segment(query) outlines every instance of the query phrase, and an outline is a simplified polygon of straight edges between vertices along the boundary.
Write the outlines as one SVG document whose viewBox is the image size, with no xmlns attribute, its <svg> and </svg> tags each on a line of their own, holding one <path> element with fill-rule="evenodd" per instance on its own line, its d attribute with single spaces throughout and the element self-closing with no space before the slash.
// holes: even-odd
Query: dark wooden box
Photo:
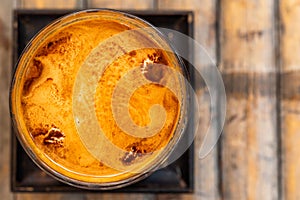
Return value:
<svg viewBox="0 0 300 200">
<path fill-rule="evenodd" d="M 194 184 L 194 171 L 193 166 L 194 162 L 193 143 L 190 148 L 175 162 L 167 167 L 155 172 L 147 178 L 135 184 L 119 189 L 108 191 L 105 192 L 144 192 L 151 193 L 155 192 L 174 193 L 193 192 Z M 12 127 L 12 134 L 11 184 L 11 191 L 16 192 L 87 192 L 87 190 L 83 190 L 63 184 L 49 176 L 35 165 L 27 155 L 16 138 L 14 129 Z M 15 10 L 13 24 L 13 65 L 14 67 L 22 51 L 31 38 L 43 27 L 55 19 L 64 15 L 76 11 L 74 10 Z M 155 26 L 167 28 L 179 31 L 189 36 L 193 37 L 193 13 L 188 11 L 124 11 L 144 19 Z M 182 44 L 189 51 L 188 44 Z M 179 41 L 171 41 L 174 42 L 181 42 Z"/>
</svg>

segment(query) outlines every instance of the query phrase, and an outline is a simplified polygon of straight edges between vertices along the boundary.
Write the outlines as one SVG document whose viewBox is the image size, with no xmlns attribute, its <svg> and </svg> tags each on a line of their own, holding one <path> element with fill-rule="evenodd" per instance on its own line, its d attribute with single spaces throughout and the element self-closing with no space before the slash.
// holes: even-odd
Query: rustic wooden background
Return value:
<svg viewBox="0 0 300 200">
<path fill-rule="evenodd" d="M 68 199 L 82 200 L 103 199 L 203 199 L 208 200 L 227 199 L 242 200 L 261 199 L 265 200 L 282 199 L 287 200 L 300 199 L 300 0 L 167 0 L 60 0 L 0 0 L 0 173 L 0 197 L 6 200 L 41 199 L 45 200 Z M 137 9 L 141 10 L 150 9 L 192 10 L 195 14 L 195 39 L 205 47 L 211 57 L 218 65 L 222 73 L 225 84 L 227 97 L 227 115 L 223 134 L 216 147 L 205 159 L 200 160 L 195 152 L 195 192 L 191 194 L 98 194 L 84 193 L 80 194 L 60 193 L 49 194 L 11 193 L 9 184 L 10 140 L 10 124 L 8 102 L 8 92 L 12 59 L 12 9 L 17 8 L 82 8 L 86 6 L 119 9 Z M 196 92 L 203 100 L 200 109 L 203 115 L 209 115 L 209 96 L 206 89 L 200 88 Z M 205 117 L 200 123 L 200 129 L 206 128 L 209 122 Z M 199 149 L 203 135 L 196 138 L 196 150 Z M 218 126 L 218 118 L 214 116 L 213 126 Z M 206 62 L 194 56 L 200 65 Z"/>
</svg>

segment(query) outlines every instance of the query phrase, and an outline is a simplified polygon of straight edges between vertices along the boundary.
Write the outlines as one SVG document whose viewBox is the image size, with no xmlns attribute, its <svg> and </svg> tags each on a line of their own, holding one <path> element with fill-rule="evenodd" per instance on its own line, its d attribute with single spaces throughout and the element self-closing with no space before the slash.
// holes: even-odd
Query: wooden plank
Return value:
<svg viewBox="0 0 300 200">
<path fill-rule="evenodd" d="M 220 54 L 221 60 L 221 67 L 227 93 L 227 114 L 221 146 L 222 184 L 222 193 L 223 199 L 278 199 L 278 190 L 277 127 L 276 122 L 277 118 L 276 99 L 276 65 L 274 37 L 275 35 L 275 1 L 271 0 L 262 1 L 248 0 L 221 0 L 221 7 L 220 21 L 221 25 L 220 36 L 221 50 Z"/>
<path fill-rule="evenodd" d="M 99 194 L 93 193 L 95 194 L 87 194 L 86 196 L 86 200 L 106 199 L 126 200 L 132 200 L 130 199 L 139 200 L 156 200 L 155 195 L 153 194 L 145 194 L 141 193 L 141 194 L 134 193 L 130 194 L 130 193 L 117 194 L 109 193 L 103 194 Z"/>
<path fill-rule="evenodd" d="M 206 87 L 201 86 L 201 80 L 197 79 L 195 84 L 197 85 L 197 94 L 200 99 L 199 110 L 201 114 L 201 118 L 195 140 L 195 178 L 195 198 L 214 200 L 220 198 L 219 193 L 219 181 L 218 174 L 219 176 L 218 165 L 218 151 L 216 147 L 205 159 L 199 159 L 198 154 L 208 127 L 210 125 L 214 127 L 218 126 L 216 117 L 210 124 L 210 97 Z M 217 46 L 216 37 L 216 18 L 217 0 L 202 0 L 200 4 L 197 0 L 164 0 L 158 2 L 158 8 L 162 10 L 172 9 L 177 10 L 193 10 L 195 19 L 194 28 L 194 37 L 197 42 L 202 45 L 214 61 L 215 63 L 217 58 L 216 51 Z M 196 65 L 202 66 L 212 62 L 207 60 L 208 58 L 202 58 L 198 55 L 194 55 L 195 59 Z M 159 199 L 174 198 L 172 195 L 167 197 L 163 195 L 159 195 Z M 187 199 L 192 198 L 188 195 L 179 196 L 182 199 Z"/>
<path fill-rule="evenodd" d="M 280 5 L 281 31 L 281 42 L 280 40 L 281 48 L 281 86 L 280 90 L 281 94 L 281 127 L 282 149 L 282 199 L 287 199 L 291 200 L 300 198 L 300 159 L 299 155 L 300 147 L 300 103 L 299 99 L 300 95 L 299 87 L 300 87 L 299 79 L 300 75 L 300 59 L 299 55 L 300 49 L 300 29 L 299 25 L 300 15 L 300 0 L 281 0 Z"/>
<path fill-rule="evenodd" d="M 173 193 L 171 194 L 157 194 L 155 200 L 167 200 L 165 199 L 170 200 L 189 200 L 196 199 L 199 197 L 195 194 L 196 195 L 188 194 L 179 194 Z"/>
<path fill-rule="evenodd" d="M 88 4 L 90 8 L 103 8 L 122 9 L 137 9 L 142 10 L 149 9 L 153 8 L 155 4 L 154 5 L 155 0 L 137 0 L 139 1 L 133 0 L 125 0 L 127 1 L 121 0 L 88 0 Z"/>
<path fill-rule="evenodd" d="M 153 195 L 151 194 L 121 194 L 115 193 L 117 194 L 111 193 L 62 193 L 64 194 L 58 193 L 51 193 L 51 195 L 47 194 L 36 193 L 36 194 L 25 193 L 21 195 L 18 195 L 16 199 L 13 200 L 30 200 L 35 199 L 40 200 L 38 199 L 49 200 L 88 200 L 105 199 L 124 200 L 128 200 L 132 199 L 137 200 L 154 200 Z"/>
<path fill-rule="evenodd" d="M 82 4 L 81 0 L 63 0 L 65 1 L 57 0 L 16 0 L 18 8 L 35 9 L 70 9 L 80 7 L 82 6 Z"/>
<path fill-rule="evenodd" d="M 1 198 L 9 200 L 14 198 L 14 195 L 10 193 L 10 183 L 9 185 L 10 177 L 10 125 L 9 110 L 8 99 L 10 80 L 11 66 L 12 62 L 11 57 L 11 52 L 12 44 L 11 46 L 12 26 L 11 24 L 12 20 L 12 13 L 11 11 L 13 6 L 12 1 L 7 0 L 1 1 L 0 12 L 0 187 L 0 194 Z"/>
</svg>

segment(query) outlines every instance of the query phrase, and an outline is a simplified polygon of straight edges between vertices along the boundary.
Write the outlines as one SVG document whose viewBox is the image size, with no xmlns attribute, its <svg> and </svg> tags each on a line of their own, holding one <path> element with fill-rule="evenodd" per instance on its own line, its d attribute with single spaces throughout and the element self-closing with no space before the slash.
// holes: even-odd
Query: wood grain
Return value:
<svg viewBox="0 0 300 200">
<path fill-rule="evenodd" d="M 10 145 L 10 125 L 8 99 L 9 88 L 11 69 L 10 71 L 12 62 L 10 58 L 12 57 L 11 52 L 11 42 L 12 28 L 11 24 L 12 18 L 11 14 L 12 4 L 10 1 L 2 1 L 0 8 L 0 195 L 2 199 L 8 199 L 8 200 L 13 198 L 13 194 L 10 193 L 9 177 L 10 173 Z"/>
<path fill-rule="evenodd" d="M 299 82 L 300 78 L 300 59 L 299 55 L 300 47 L 300 35 L 299 33 L 300 29 L 299 25 L 300 15 L 300 0 L 281 0 L 280 5 L 281 31 L 281 79 L 280 85 L 281 101 L 281 127 L 282 149 L 282 199 L 286 199 L 291 200 L 300 198 L 300 156 L 299 158 L 300 145 L 300 91 L 299 90 L 300 86 Z"/>
<path fill-rule="evenodd" d="M 133 0 L 125 0 L 127 1 L 121 0 L 89 0 L 88 3 L 89 7 L 92 8 L 103 8 L 122 9 L 138 9 L 140 10 L 151 9 L 153 8 L 155 4 L 154 5 L 155 0 L 137 0 L 139 1 Z"/>
<path fill-rule="evenodd" d="M 206 87 L 201 86 L 202 79 L 197 79 L 195 84 L 197 89 L 197 94 L 200 100 L 199 105 L 199 110 L 201 114 L 201 119 L 199 123 L 198 131 L 195 138 L 195 194 L 197 198 L 213 200 L 220 198 L 219 189 L 219 181 L 218 174 L 219 176 L 218 157 L 218 149 L 215 147 L 205 159 L 199 159 L 198 154 L 208 127 L 210 125 L 214 127 L 215 130 L 218 125 L 217 115 L 211 122 L 210 119 L 210 97 Z M 213 0 L 202 0 L 201 3 L 196 0 L 185 1 L 183 0 L 166 0 L 158 2 L 158 8 L 162 10 L 165 9 L 177 9 L 190 10 L 194 11 L 195 24 L 194 35 L 195 40 L 207 51 L 210 57 L 201 58 L 197 53 L 194 54 L 196 65 L 203 66 L 210 62 L 211 66 L 217 59 L 217 55 L 216 50 L 217 46 L 216 35 L 216 17 L 217 1 Z M 215 136 L 217 138 L 217 133 L 215 132 Z M 208 60 L 211 58 L 213 62 Z"/>
<path fill-rule="evenodd" d="M 221 163 L 222 169 L 222 191 L 223 199 L 278 199 L 278 185 L 277 132 L 276 85 L 276 66 L 274 36 L 275 38 L 275 1 L 269 0 L 264 1 L 246 0 L 239 0 L 235 1 L 227 0 L 222 0 L 220 20 L 221 26 L 220 34 L 221 50 L 221 68 L 226 85 L 227 97 L 227 114 L 222 141 L 221 155 L 222 159 Z"/>
<path fill-rule="evenodd" d="M 70 9 L 72 8 L 81 7 L 82 3 L 81 0 L 66 0 L 62 1 L 58 0 L 16 0 L 18 8 L 33 9 Z"/>
</svg>

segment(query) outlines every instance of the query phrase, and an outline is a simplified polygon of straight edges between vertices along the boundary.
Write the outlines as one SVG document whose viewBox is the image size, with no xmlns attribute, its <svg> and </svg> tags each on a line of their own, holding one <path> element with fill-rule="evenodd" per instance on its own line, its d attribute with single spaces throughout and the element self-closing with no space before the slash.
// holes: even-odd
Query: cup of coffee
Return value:
<svg viewBox="0 0 300 200">
<path fill-rule="evenodd" d="M 15 70 L 11 86 L 10 101 L 11 115 L 14 127 L 17 133 L 17 137 L 25 151 L 40 168 L 58 180 L 80 188 L 101 190 L 119 188 L 136 182 L 146 177 L 154 171 L 162 167 L 182 136 L 187 119 L 187 101 L 188 97 L 185 81 L 186 71 L 183 63 L 162 33 L 150 24 L 137 17 L 117 11 L 102 9 L 94 9 L 76 12 L 63 17 L 53 22 L 40 31 L 28 44 L 20 57 Z"/>
</svg>

